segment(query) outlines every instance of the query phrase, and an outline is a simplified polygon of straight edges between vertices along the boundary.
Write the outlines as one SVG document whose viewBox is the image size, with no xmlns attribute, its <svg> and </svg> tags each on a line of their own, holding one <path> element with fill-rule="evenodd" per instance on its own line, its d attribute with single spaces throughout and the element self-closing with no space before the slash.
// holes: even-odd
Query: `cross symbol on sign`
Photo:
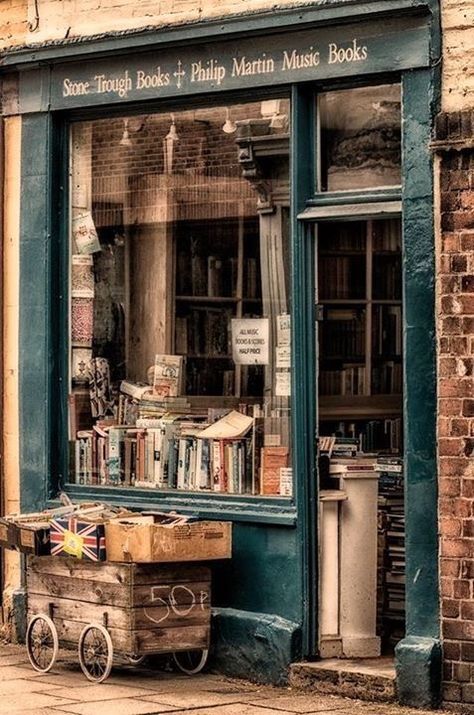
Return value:
<svg viewBox="0 0 474 715">
<path fill-rule="evenodd" d="M 186 72 L 182 69 L 182 65 L 181 60 L 178 60 L 177 65 L 178 68 L 176 72 L 174 72 L 174 77 L 176 77 L 177 82 L 176 82 L 178 89 L 179 87 L 180 89 L 182 81 L 181 83 L 182 78 L 186 75 Z"/>
</svg>

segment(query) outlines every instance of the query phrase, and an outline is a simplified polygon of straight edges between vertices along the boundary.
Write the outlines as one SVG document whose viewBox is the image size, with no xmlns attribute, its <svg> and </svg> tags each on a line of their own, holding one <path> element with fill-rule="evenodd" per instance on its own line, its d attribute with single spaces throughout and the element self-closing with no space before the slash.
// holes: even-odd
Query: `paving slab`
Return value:
<svg viewBox="0 0 474 715">
<path fill-rule="evenodd" d="M 285 695 L 280 693 L 278 696 L 263 696 L 260 698 L 253 698 L 249 700 L 250 704 L 262 706 L 279 710 L 288 710 L 293 713 L 323 712 L 337 712 L 348 708 L 350 704 L 347 700 L 334 696 L 318 696 L 314 695 L 293 693 Z"/>
<path fill-rule="evenodd" d="M 193 708 L 214 707 L 221 705 L 243 703 L 255 698 L 255 694 L 250 692 L 238 691 L 231 693 L 216 693 L 199 690 L 200 691 L 178 692 L 174 692 L 160 693 L 153 696 L 145 696 L 142 698 L 154 703 L 167 705 L 171 706 L 175 709 L 186 708 L 192 709 Z"/>
<path fill-rule="evenodd" d="M 295 715 L 291 711 L 283 710 L 275 710 L 272 708 L 268 708 L 240 703 L 228 705 L 221 705 L 214 707 L 195 708 L 182 710 L 173 710 L 173 715 L 258 715 Z M 159 709 L 156 713 L 160 713 Z"/>
<path fill-rule="evenodd" d="M 23 710 L 34 709 L 36 713 L 43 708 L 52 708 L 56 705 L 64 707 L 73 701 L 69 698 L 63 698 L 57 697 L 51 694 L 39 693 L 22 693 L 24 692 L 0 699 L 0 715 L 8 715 Z"/>
<path fill-rule="evenodd" d="M 45 682 L 40 678 L 32 678 L 30 679 L 16 679 L 0 681 L 0 697 L 11 694 L 18 693 L 22 693 L 22 694 L 35 692 L 50 691 L 52 692 L 57 689 L 60 685 L 52 685 L 51 683 Z"/>
<path fill-rule="evenodd" d="M 34 670 L 29 663 L 24 666 L 9 665 L 2 667 L 0 664 L 0 681 L 16 679 L 17 678 L 21 679 L 23 678 L 27 679 L 41 677 L 42 674 Z"/>
<path fill-rule="evenodd" d="M 113 683 L 105 682 L 91 684 L 71 690 L 70 688 L 55 688 L 53 692 L 56 697 L 68 697 L 72 700 L 82 702 L 100 702 L 110 700 L 116 700 L 129 697 L 136 697 L 154 694 L 152 690 L 143 688 L 130 687 L 126 685 L 118 685 Z"/>
<path fill-rule="evenodd" d="M 141 699 L 129 698 L 119 698 L 112 701 L 77 703 L 69 706 L 66 712 L 70 715 L 153 715 L 174 711 L 175 713 L 176 709 L 165 705 L 159 706 L 151 702 L 147 702 Z M 53 708 L 48 715 L 63 715 L 59 709 Z M 216 711 L 213 715 L 219 715 Z"/>
</svg>

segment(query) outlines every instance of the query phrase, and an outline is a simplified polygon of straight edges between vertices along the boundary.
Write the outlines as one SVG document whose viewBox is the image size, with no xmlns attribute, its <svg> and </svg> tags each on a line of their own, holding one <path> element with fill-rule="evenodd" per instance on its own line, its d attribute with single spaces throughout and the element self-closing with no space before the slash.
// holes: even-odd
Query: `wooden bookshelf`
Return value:
<svg viewBox="0 0 474 715">
<path fill-rule="evenodd" d="M 399 422 L 402 414 L 402 313 L 401 286 L 401 228 L 398 219 L 319 224 L 318 233 L 318 310 L 319 408 L 319 418 L 321 422 L 342 421 L 385 420 Z M 397 436 L 402 431 L 397 423 Z"/>
</svg>

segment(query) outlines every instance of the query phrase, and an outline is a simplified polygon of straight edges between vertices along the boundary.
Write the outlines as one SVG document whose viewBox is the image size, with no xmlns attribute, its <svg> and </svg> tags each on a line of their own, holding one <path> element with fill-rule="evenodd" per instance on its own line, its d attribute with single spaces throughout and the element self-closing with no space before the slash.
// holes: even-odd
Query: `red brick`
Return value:
<svg viewBox="0 0 474 715">
<path fill-rule="evenodd" d="M 460 280 L 460 276 L 456 275 L 441 275 L 440 280 L 440 291 L 442 295 L 460 292 L 461 281 Z"/>
<path fill-rule="evenodd" d="M 451 265 L 452 272 L 456 273 L 460 273 L 466 272 L 467 268 L 467 257 L 461 254 L 459 254 L 451 257 L 450 265 Z"/>
<path fill-rule="evenodd" d="M 463 579 L 474 579 L 474 560 L 470 559 L 463 559 L 461 562 L 461 575 Z"/>
<path fill-rule="evenodd" d="M 474 499 L 474 480 L 470 479 L 461 479 L 461 495 L 467 499 Z"/>
<path fill-rule="evenodd" d="M 466 599 L 470 597 L 471 593 L 471 582 L 466 579 L 456 579 L 453 583 L 453 599 Z M 474 622 L 472 625 L 472 632 L 474 636 Z"/>
<path fill-rule="evenodd" d="M 463 522 L 458 518 L 452 516 L 448 517 L 441 515 L 440 522 L 440 530 L 441 536 L 448 537 L 457 537 L 461 536 L 462 532 L 462 526 Z M 457 575 L 456 573 L 451 575 Z"/>
<path fill-rule="evenodd" d="M 474 277 L 473 275 L 469 275 L 467 276 L 463 276 L 461 279 L 461 287 L 463 292 L 466 293 L 473 293 L 474 291 Z M 473 196 L 474 198 L 474 194 L 473 192 Z"/>
<path fill-rule="evenodd" d="M 444 658 L 453 661 L 459 660 L 461 655 L 461 648 L 459 643 L 447 640 L 445 640 L 443 644 Z"/>
<path fill-rule="evenodd" d="M 461 321 L 459 317 L 451 317 L 453 316 L 444 318 L 441 322 L 441 334 L 446 335 L 459 335 L 461 332 Z"/>
<path fill-rule="evenodd" d="M 460 663 L 454 663 L 452 666 L 452 675 L 453 679 L 457 682 L 470 682 L 470 672 L 471 668 L 468 664 Z"/>
<path fill-rule="evenodd" d="M 456 297 L 456 301 L 459 301 L 461 308 L 463 314 L 468 315 L 474 315 L 474 295 L 468 294 L 461 294 Z M 455 312 L 453 308 L 453 312 Z"/>
<path fill-rule="evenodd" d="M 461 492 L 461 479 L 457 478 L 452 479 L 443 477 L 439 483 L 439 492 L 440 496 L 455 497 L 460 496 Z"/>
<path fill-rule="evenodd" d="M 465 397 L 474 393 L 474 380 L 469 378 L 451 377 L 449 378 L 441 378 L 439 381 L 439 388 L 438 393 L 440 397 Z"/>
<path fill-rule="evenodd" d="M 474 211 L 470 210 L 471 211 L 455 211 L 452 215 L 452 219 L 449 223 L 450 228 L 456 230 L 460 230 L 468 228 L 472 228 L 474 225 Z"/>
<path fill-rule="evenodd" d="M 462 399 L 439 399 L 439 414 L 443 416 L 456 416 L 461 414 L 462 406 Z"/>
<path fill-rule="evenodd" d="M 469 465 L 469 460 L 462 457 L 440 457 L 439 462 L 441 475 L 447 478 L 452 477 L 462 477 Z"/>
<path fill-rule="evenodd" d="M 458 436 L 460 437 L 469 435 L 469 427 L 470 423 L 468 419 L 464 418 L 453 418 L 450 423 L 450 432 L 452 436 Z"/>
<path fill-rule="evenodd" d="M 465 537 L 474 537 L 474 520 L 472 519 L 466 519 L 462 521 L 462 535 Z"/>
<path fill-rule="evenodd" d="M 468 438 L 463 440 L 464 444 L 464 455 L 469 458 L 474 457 L 474 439 L 472 438 Z"/>
<path fill-rule="evenodd" d="M 451 576 L 456 578 L 460 575 L 461 563 L 458 559 L 450 559 L 442 558 L 440 565 L 440 572 L 442 576 Z"/>
<path fill-rule="evenodd" d="M 442 239 L 441 250 L 444 253 L 455 253 L 459 252 L 460 243 L 460 239 L 458 233 L 449 233 L 447 232 L 442 235 Z M 450 201 L 449 196 L 451 195 L 448 193 L 443 194 L 443 202 L 446 195 L 446 202 L 443 207 L 443 210 L 446 210 Z"/>
<path fill-rule="evenodd" d="M 443 598 L 453 598 L 453 594 L 454 590 L 453 586 L 454 582 L 454 579 L 447 577 L 440 577 L 440 593 Z"/>
<path fill-rule="evenodd" d="M 463 518 L 469 518 L 472 514 L 472 500 L 465 498 L 457 498 L 441 497 L 439 501 L 440 513 L 446 516 L 451 515 Z M 452 554 L 452 556 L 457 556 L 457 554 Z M 450 555 L 446 554 L 444 555 L 448 556 Z"/>
<path fill-rule="evenodd" d="M 438 446 L 439 454 L 442 456 L 458 456 L 464 453 L 464 441 L 460 438 L 445 438 L 443 439 L 439 439 Z"/>
<path fill-rule="evenodd" d="M 474 603 L 471 601 L 462 601 L 460 605 L 461 618 L 467 620 L 474 620 Z"/>
<path fill-rule="evenodd" d="M 444 377 L 448 377 L 456 373 L 456 359 L 451 357 L 452 358 L 441 358 L 439 361 L 439 375 Z"/>
<path fill-rule="evenodd" d="M 461 650 L 460 659 L 463 661 L 474 662 L 474 642 L 468 642 L 465 635 L 465 641 L 461 643 Z"/>
<path fill-rule="evenodd" d="M 461 686 L 457 684 L 453 683 L 443 683 L 443 690 L 442 695 L 443 699 L 447 702 L 461 702 Z"/>
<path fill-rule="evenodd" d="M 442 628 L 444 637 L 453 639 L 474 638 L 474 622 L 449 619 L 444 619 L 442 623 Z"/>
<path fill-rule="evenodd" d="M 441 538 L 441 552 L 443 556 L 450 557 L 469 557 L 474 551 L 474 545 L 471 540 L 465 539 L 455 539 Z"/>
<path fill-rule="evenodd" d="M 467 252 L 470 251 L 474 251 L 474 233 L 461 233 L 460 238 L 461 247 L 461 251 Z"/>
<path fill-rule="evenodd" d="M 465 399 L 463 402 L 462 410 L 462 414 L 467 417 L 474 417 L 474 399 Z"/>
<path fill-rule="evenodd" d="M 462 328 L 461 332 L 466 334 L 469 335 L 474 334 L 474 318 L 472 317 L 463 317 L 462 322 L 461 324 Z"/>
<path fill-rule="evenodd" d="M 442 616 L 446 618 L 451 618 L 458 619 L 460 612 L 460 604 L 459 600 L 455 599 L 443 599 L 441 604 Z"/>
<path fill-rule="evenodd" d="M 461 356 L 467 354 L 469 349 L 468 338 L 464 337 L 454 337 L 449 339 L 451 353 L 456 356 Z"/>
</svg>

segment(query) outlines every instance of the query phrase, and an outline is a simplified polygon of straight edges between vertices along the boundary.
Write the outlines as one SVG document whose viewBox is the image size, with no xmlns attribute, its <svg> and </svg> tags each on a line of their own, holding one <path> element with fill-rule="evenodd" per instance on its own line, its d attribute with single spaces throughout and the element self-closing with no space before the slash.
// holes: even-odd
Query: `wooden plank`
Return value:
<svg viewBox="0 0 474 715">
<path fill-rule="evenodd" d="M 28 619 L 37 614 L 50 614 L 50 604 L 53 604 L 52 615 L 54 621 L 58 620 L 76 621 L 85 625 L 91 622 L 104 624 L 108 623 L 108 627 L 129 630 L 170 628 L 210 624 L 210 606 L 209 602 L 190 604 L 186 607 L 167 604 L 136 608 L 132 609 L 116 606 L 93 604 L 89 602 L 60 598 L 53 599 L 49 596 L 33 594 L 28 596 Z"/>
<path fill-rule="evenodd" d="M 71 577 L 89 580 L 120 584 L 131 583 L 132 578 L 133 564 L 119 563 L 106 563 L 83 561 L 74 558 L 56 557 L 47 557 L 30 557 L 28 560 L 28 567 L 27 572 L 46 574 L 56 576 Z"/>
<path fill-rule="evenodd" d="M 208 648 L 210 639 L 210 626 L 195 626 L 170 628 L 155 630 L 140 630 L 134 632 L 134 652 L 138 654 L 164 652 L 170 652 L 178 650 L 186 650 L 202 648 Z"/>
<path fill-rule="evenodd" d="M 29 572 L 28 581 L 28 594 L 37 594 L 49 596 L 52 601 L 56 598 L 65 598 L 92 603 L 130 607 L 131 601 L 131 589 L 121 584 L 101 582 L 40 573 Z"/>
<path fill-rule="evenodd" d="M 178 610 L 180 606 L 187 607 L 192 603 L 198 604 L 210 601 L 210 585 L 208 581 L 203 582 L 171 583 L 166 583 L 134 586 L 130 607 L 136 607 L 167 603 L 175 604 Z"/>
<path fill-rule="evenodd" d="M 136 563 L 130 564 L 133 568 L 133 585 L 160 583 L 168 582 L 211 581 L 211 569 L 207 566 L 189 563 L 181 563 L 159 564 Z"/>
<path fill-rule="evenodd" d="M 197 626 L 131 631 L 115 628 L 108 628 L 115 652 L 140 655 L 147 653 L 161 653 L 201 648 L 208 648 L 210 636 L 210 627 L 206 625 Z M 84 627 L 83 623 L 62 619 L 55 619 L 58 634 L 61 645 L 68 645 L 77 648 L 80 635 Z"/>
</svg>

